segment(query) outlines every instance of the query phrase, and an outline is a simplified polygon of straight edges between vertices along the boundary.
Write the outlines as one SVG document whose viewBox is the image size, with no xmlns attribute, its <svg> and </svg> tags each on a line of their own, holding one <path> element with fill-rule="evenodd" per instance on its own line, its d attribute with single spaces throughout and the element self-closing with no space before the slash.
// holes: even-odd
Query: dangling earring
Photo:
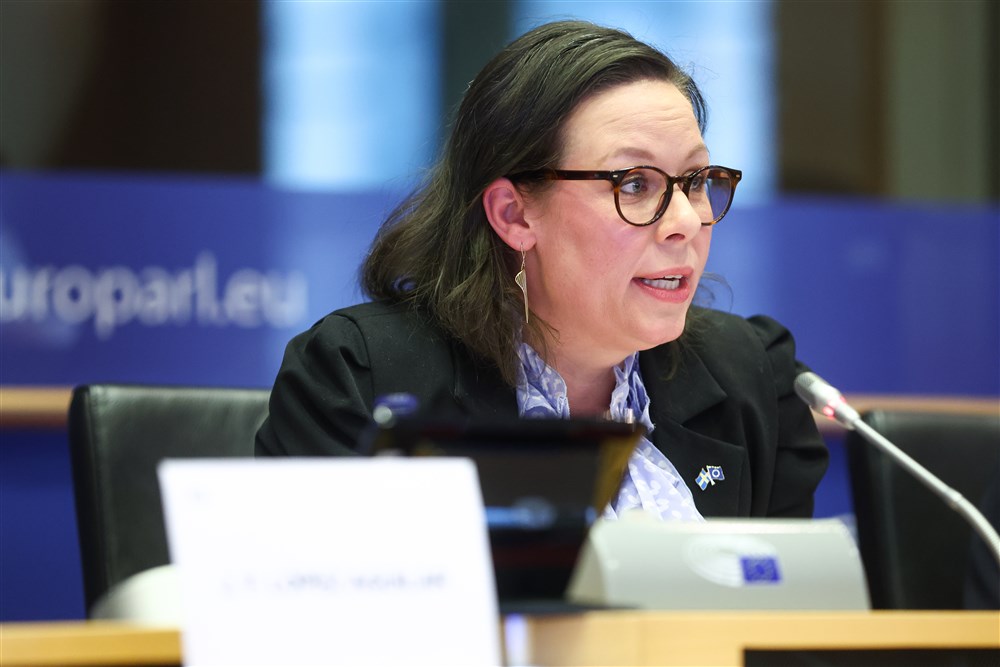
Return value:
<svg viewBox="0 0 1000 667">
<path fill-rule="evenodd" d="M 525 253 L 522 245 L 520 249 L 522 257 L 522 262 L 520 270 L 515 277 L 515 282 L 523 293 L 524 308 L 525 314 L 525 324 L 528 324 L 529 319 L 528 296 L 526 282 L 525 257 Z"/>
</svg>

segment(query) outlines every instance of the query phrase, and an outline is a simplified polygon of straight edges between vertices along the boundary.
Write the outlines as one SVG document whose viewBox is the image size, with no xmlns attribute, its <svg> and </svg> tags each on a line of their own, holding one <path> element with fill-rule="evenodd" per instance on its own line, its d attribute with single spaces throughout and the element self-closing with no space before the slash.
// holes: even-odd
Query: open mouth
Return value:
<svg viewBox="0 0 1000 667">
<path fill-rule="evenodd" d="M 653 279 L 643 278 L 639 279 L 642 283 L 655 289 L 670 290 L 675 290 L 680 288 L 684 280 L 686 280 L 684 276 L 678 275 L 672 275 Z"/>
</svg>

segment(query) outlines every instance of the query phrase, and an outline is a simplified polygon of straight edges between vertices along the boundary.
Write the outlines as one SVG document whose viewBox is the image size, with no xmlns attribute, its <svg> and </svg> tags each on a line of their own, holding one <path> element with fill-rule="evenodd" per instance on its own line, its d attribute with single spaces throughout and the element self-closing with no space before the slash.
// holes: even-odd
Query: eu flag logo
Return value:
<svg viewBox="0 0 1000 667">
<path fill-rule="evenodd" d="M 775 584 L 780 582 L 781 578 L 776 557 L 769 556 L 741 556 L 740 561 L 742 569 L 744 582 L 750 584 Z"/>
</svg>

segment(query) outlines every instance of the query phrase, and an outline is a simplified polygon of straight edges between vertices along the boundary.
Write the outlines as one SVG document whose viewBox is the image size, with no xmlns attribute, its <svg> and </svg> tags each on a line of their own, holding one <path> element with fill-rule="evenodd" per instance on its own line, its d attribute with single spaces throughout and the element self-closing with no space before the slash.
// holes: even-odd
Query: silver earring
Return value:
<svg viewBox="0 0 1000 667">
<path fill-rule="evenodd" d="M 515 282 L 522 291 L 523 295 L 525 318 L 525 324 L 527 324 L 529 320 L 528 295 L 526 283 L 525 254 L 522 244 L 521 248 L 522 262 L 520 270 L 515 277 Z"/>
</svg>

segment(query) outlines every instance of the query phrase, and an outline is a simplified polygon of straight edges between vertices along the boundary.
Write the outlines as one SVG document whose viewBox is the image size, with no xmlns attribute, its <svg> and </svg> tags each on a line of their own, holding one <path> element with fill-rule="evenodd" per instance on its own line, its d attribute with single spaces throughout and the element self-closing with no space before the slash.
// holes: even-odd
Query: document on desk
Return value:
<svg viewBox="0 0 1000 667">
<path fill-rule="evenodd" d="M 474 464 L 464 459 L 384 459 L 178 460 L 162 462 L 159 471 L 171 557 L 180 574 L 183 616 L 182 641 L 185 665 L 499 665 L 501 658 L 497 604 L 482 497 Z"/>
</svg>

